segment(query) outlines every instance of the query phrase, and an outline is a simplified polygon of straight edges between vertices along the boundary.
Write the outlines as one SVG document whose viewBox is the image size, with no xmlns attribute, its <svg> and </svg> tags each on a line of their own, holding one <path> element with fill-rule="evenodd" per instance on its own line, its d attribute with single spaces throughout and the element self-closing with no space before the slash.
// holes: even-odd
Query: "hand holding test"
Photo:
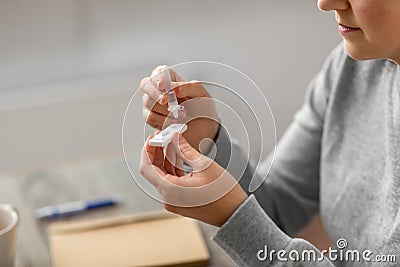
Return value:
<svg viewBox="0 0 400 267">
<path fill-rule="evenodd" d="M 172 136 L 176 133 L 182 133 L 186 131 L 187 129 L 187 125 L 185 124 L 171 124 L 166 128 L 152 138 L 149 142 L 150 146 L 161 147 L 166 147 L 171 141 L 172 140 Z"/>
</svg>

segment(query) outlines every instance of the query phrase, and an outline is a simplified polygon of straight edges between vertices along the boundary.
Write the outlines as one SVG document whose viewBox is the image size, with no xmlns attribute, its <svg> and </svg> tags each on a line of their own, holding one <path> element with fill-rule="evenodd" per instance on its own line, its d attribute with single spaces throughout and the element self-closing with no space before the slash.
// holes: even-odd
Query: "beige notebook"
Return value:
<svg viewBox="0 0 400 267">
<path fill-rule="evenodd" d="M 196 221 L 163 212 L 152 213 L 76 222 L 60 222 L 52 224 L 49 228 L 49 243 L 54 267 L 104 267 L 151 266 L 202 266 L 207 265 L 209 258 L 208 249 L 199 227 Z"/>
</svg>

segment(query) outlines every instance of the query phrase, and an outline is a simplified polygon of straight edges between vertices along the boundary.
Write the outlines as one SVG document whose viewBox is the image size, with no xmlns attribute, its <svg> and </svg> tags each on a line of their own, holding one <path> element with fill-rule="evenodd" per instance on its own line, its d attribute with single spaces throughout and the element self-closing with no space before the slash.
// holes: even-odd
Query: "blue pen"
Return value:
<svg viewBox="0 0 400 267">
<path fill-rule="evenodd" d="M 35 216 L 39 219 L 53 219 L 63 217 L 67 217 L 82 213 L 86 211 L 103 207 L 112 206 L 121 203 L 120 199 L 115 197 L 109 197 L 105 198 L 101 198 L 89 200 L 81 200 L 59 204 L 60 205 L 48 206 L 35 210 Z"/>
</svg>

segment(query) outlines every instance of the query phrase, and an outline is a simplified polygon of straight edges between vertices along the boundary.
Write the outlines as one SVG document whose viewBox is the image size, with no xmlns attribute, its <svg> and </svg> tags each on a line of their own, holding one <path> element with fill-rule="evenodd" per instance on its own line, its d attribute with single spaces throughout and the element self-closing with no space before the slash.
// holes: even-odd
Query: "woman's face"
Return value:
<svg viewBox="0 0 400 267">
<path fill-rule="evenodd" d="M 318 6 L 321 10 L 328 11 L 334 10 L 339 29 L 339 33 L 343 36 L 345 44 L 346 50 L 351 57 L 358 59 L 367 59 L 388 58 L 400 64 L 400 0 L 318 0 Z"/>
</svg>

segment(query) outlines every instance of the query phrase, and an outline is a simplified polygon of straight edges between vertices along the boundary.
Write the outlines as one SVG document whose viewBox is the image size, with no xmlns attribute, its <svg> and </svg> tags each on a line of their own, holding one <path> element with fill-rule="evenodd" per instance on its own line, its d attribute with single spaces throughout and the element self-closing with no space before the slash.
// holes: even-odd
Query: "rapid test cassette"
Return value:
<svg viewBox="0 0 400 267">
<path fill-rule="evenodd" d="M 186 131 L 187 129 L 187 125 L 185 124 L 171 124 L 166 128 L 159 133 L 154 136 L 149 142 L 150 146 L 162 147 L 166 147 L 171 141 L 172 140 L 172 136 L 176 133 L 182 133 Z"/>
</svg>

